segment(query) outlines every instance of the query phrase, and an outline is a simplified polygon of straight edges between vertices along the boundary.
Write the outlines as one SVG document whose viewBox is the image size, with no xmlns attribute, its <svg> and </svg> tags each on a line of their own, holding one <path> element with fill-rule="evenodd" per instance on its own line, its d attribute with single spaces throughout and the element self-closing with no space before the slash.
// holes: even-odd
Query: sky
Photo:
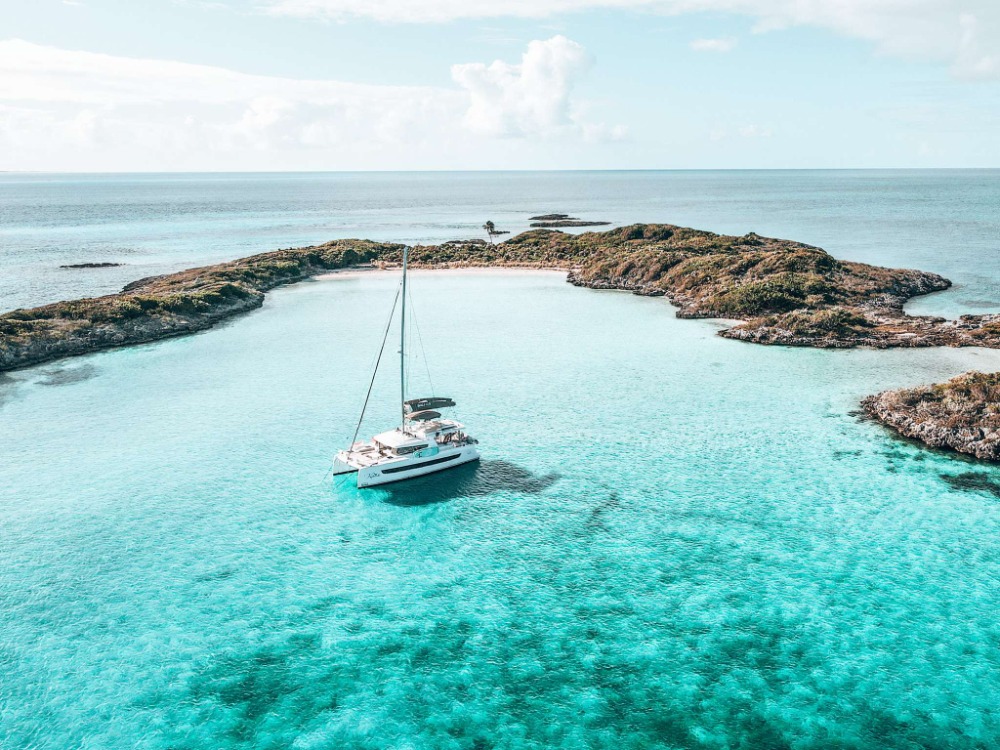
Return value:
<svg viewBox="0 0 1000 750">
<path fill-rule="evenodd" d="M 372 0 L 0 0 L 0 171 L 284 171 L 317 170 L 887 168 L 1000 167 L 1000 0 Z"/>
</svg>

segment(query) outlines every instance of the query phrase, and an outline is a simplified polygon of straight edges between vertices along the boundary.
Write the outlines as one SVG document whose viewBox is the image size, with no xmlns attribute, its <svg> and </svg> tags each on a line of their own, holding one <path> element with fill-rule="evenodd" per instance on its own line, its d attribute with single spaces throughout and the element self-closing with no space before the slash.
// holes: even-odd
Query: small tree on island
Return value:
<svg viewBox="0 0 1000 750">
<path fill-rule="evenodd" d="M 493 245 L 493 237 L 496 232 L 496 230 L 494 222 L 490 220 L 483 225 L 483 229 L 487 232 L 490 244 Z"/>
</svg>

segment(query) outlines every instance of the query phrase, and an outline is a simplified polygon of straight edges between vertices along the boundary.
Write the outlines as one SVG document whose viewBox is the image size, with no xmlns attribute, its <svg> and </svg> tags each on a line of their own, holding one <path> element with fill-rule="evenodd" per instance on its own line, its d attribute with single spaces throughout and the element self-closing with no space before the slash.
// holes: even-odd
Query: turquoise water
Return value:
<svg viewBox="0 0 1000 750">
<path fill-rule="evenodd" d="M 207 333 L 11 373 L 0 385 L 0 747 L 29 748 L 989 748 L 1000 743 L 1000 471 L 904 442 L 851 413 L 862 396 L 880 388 L 943 379 L 971 368 L 1000 370 L 1000 351 L 956 350 L 826 352 L 752 346 L 715 337 L 718 323 L 677 320 L 664 300 L 572 288 L 559 274 L 414 273 L 414 308 L 437 390 L 457 398 L 460 416 L 481 441 L 482 464 L 381 490 L 360 490 L 324 476 L 332 452 L 350 437 L 396 277 L 377 273 L 347 275 L 276 290 L 258 311 Z M 395 420 L 392 368 L 378 384 L 368 432 Z"/>
<path fill-rule="evenodd" d="M 213 174 L 120 175 L 0 174 L 0 310 L 115 291 L 135 278 L 275 249 L 349 237 L 429 243 L 482 235 L 481 225 L 488 219 L 515 233 L 528 228 L 530 215 L 560 211 L 617 224 L 662 221 L 740 235 L 750 231 L 820 245 L 839 258 L 939 272 L 956 282 L 955 290 L 914 303 L 914 311 L 953 316 L 963 313 L 1000 312 L 1000 170 L 858 171 L 824 171 L 404 173 Z M 71 271 L 58 266 L 82 262 L 119 262 L 125 267 Z"/>
</svg>

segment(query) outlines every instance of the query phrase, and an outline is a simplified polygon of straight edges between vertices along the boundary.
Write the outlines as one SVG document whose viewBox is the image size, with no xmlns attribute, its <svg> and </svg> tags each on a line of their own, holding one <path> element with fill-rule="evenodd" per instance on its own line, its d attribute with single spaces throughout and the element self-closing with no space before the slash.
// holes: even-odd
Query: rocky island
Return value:
<svg viewBox="0 0 1000 750">
<path fill-rule="evenodd" d="M 20 309 L 0 315 L 0 372 L 109 348 L 138 344 L 206 329 L 220 321 L 262 306 L 265 292 L 279 285 L 303 280 L 320 272 L 373 261 L 391 251 L 400 252 L 402 246 L 355 240 L 330 242 L 320 247 L 270 252 L 233 261 L 134 281 L 117 294 L 50 304 L 30 309 Z"/>
<path fill-rule="evenodd" d="M 883 392 L 863 399 L 862 406 L 869 415 L 901 434 L 934 447 L 954 450 L 981 459 L 1000 462 L 1000 373 L 968 372 L 944 383 Z"/>
<path fill-rule="evenodd" d="M 904 314 L 903 305 L 909 298 L 949 288 L 951 282 L 936 274 L 913 270 L 890 269 L 835 259 L 820 248 L 798 242 L 755 235 L 730 236 L 665 224 L 637 224 L 607 231 L 571 234 L 549 229 L 531 230 L 494 245 L 476 239 L 412 248 L 409 261 L 416 267 L 511 267 L 565 270 L 570 283 L 587 288 L 626 290 L 646 296 L 664 296 L 677 307 L 677 317 L 738 319 L 738 324 L 719 332 L 721 336 L 753 343 L 826 348 L 871 347 L 979 346 L 1000 348 L 1000 315 L 967 315 L 957 320 Z M 336 269 L 395 265 L 401 261 L 402 245 L 364 240 L 339 240 L 316 246 L 270 252 L 228 262 L 135 281 L 116 294 L 16 310 L 0 315 L 0 372 L 108 348 L 131 345 L 207 329 L 218 322 L 261 306 L 267 290 Z M 971 387 L 972 380 L 931 387 L 930 396 L 919 390 L 880 394 L 864 402 L 869 412 L 906 435 L 987 458 L 996 457 L 996 388 Z M 932 394 L 957 393 L 968 386 L 960 412 L 948 412 L 960 402 L 956 394 L 933 401 Z M 969 421 L 975 408 L 986 422 Z"/>
<path fill-rule="evenodd" d="M 65 264 L 58 266 L 64 269 L 94 269 L 101 268 L 120 267 L 124 265 L 123 263 L 115 262 L 83 262 L 85 263 Z"/>
<path fill-rule="evenodd" d="M 734 318 L 744 321 L 719 335 L 755 343 L 818 347 L 856 347 L 977 346 L 1000 347 L 1000 315 L 966 316 L 957 321 L 905 315 L 902 305 L 911 297 L 949 288 L 949 280 L 923 271 L 890 269 L 837 260 L 820 248 L 789 240 L 766 238 L 752 233 L 738 237 L 662 224 L 638 224 L 612 230 L 574 235 L 552 230 L 531 230 L 494 245 L 479 241 L 454 241 L 412 249 L 411 263 L 425 267 L 469 266 L 550 268 L 567 271 L 570 284 L 600 289 L 621 289 L 644 295 L 668 297 L 683 318 Z M 337 240 L 323 245 L 265 253 L 229 262 L 138 280 L 116 294 L 16 310 L 0 315 L 0 372 L 106 348 L 135 344 L 205 329 L 219 321 L 261 306 L 267 290 L 327 271 L 361 265 L 399 263 L 402 245 L 364 240 Z"/>
<path fill-rule="evenodd" d="M 606 226 L 611 224 L 611 222 L 603 221 L 583 220 L 566 214 L 547 214 L 530 217 L 530 227 L 535 228 L 577 228 L 597 226 Z"/>
</svg>

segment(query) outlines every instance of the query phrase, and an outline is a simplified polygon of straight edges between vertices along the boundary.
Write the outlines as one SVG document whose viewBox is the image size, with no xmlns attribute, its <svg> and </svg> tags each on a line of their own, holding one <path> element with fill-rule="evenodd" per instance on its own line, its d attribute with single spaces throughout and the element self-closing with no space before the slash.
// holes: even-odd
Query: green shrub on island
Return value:
<svg viewBox="0 0 1000 750">
<path fill-rule="evenodd" d="M 742 284 L 716 297 L 714 301 L 714 310 L 721 316 L 733 316 L 758 315 L 770 312 L 784 312 L 800 307 L 804 304 L 804 297 L 801 293 L 801 288 L 778 280 L 769 279 L 761 281 L 754 281 Z"/>
<path fill-rule="evenodd" d="M 875 324 L 865 316 L 847 308 L 838 307 L 818 310 L 797 310 L 781 315 L 772 315 L 751 322 L 759 325 L 787 330 L 797 335 L 821 335 L 834 334 L 845 336 L 862 334 L 866 329 L 872 328 Z"/>
<path fill-rule="evenodd" d="M 977 414 L 985 417 L 992 421 L 993 428 L 1000 428 L 1000 373 L 986 373 L 973 371 L 943 383 L 933 385 L 928 389 L 911 389 L 918 394 L 921 401 L 928 403 L 935 402 L 957 419 L 961 419 L 963 415 Z"/>
<path fill-rule="evenodd" d="M 1000 321 L 981 324 L 977 329 L 972 331 L 970 335 L 975 338 L 986 342 L 992 339 L 1000 338 Z"/>
</svg>

